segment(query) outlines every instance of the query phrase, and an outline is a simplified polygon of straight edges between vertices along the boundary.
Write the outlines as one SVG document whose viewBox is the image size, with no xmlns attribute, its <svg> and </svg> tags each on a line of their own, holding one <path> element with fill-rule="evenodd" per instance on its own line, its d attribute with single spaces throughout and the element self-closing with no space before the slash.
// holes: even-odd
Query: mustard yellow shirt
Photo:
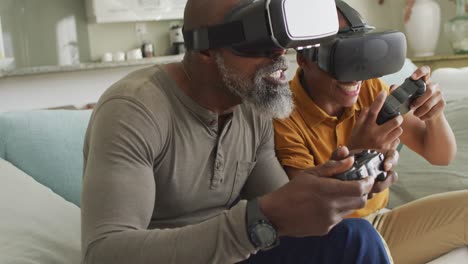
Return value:
<svg viewBox="0 0 468 264">
<path fill-rule="evenodd" d="M 296 107 L 288 119 L 274 120 L 276 154 L 282 165 L 299 169 L 304 169 L 316 166 L 324 163 L 329 160 L 333 151 L 340 145 L 347 145 L 353 128 L 361 110 L 371 105 L 374 99 L 381 90 L 389 91 L 389 87 L 379 79 L 374 79 L 363 81 L 357 102 L 351 107 L 346 109 L 343 114 L 339 118 L 329 115 L 316 104 L 308 95 L 302 86 L 299 77 L 302 71 L 299 69 L 290 84 L 293 94 Z M 388 201 L 389 192 L 388 189 L 374 196 L 374 197 L 367 202 L 365 208 L 358 210 L 348 217 L 364 217 L 380 209 L 385 207 Z"/>
</svg>

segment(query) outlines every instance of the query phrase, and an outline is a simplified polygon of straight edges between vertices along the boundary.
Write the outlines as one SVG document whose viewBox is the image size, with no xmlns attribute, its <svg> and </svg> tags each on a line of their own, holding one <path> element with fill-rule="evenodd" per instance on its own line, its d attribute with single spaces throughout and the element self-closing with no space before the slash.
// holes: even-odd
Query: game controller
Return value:
<svg viewBox="0 0 468 264">
<path fill-rule="evenodd" d="M 382 181 L 386 179 L 387 173 L 383 169 L 384 155 L 376 150 L 365 150 L 354 155 L 355 159 L 353 166 L 345 172 L 335 175 L 334 177 L 343 181 L 358 180 L 371 176 L 376 177 L 376 181 Z"/>
<path fill-rule="evenodd" d="M 380 125 L 393 118 L 401 114 L 402 115 L 406 113 L 410 110 L 410 105 L 413 101 L 415 99 L 425 93 L 426 89 L 426 83 L 422 80 L 414 80 L 408 77 L 404 82 L 404 83 L 391 93 L 386 99 L 378 115 L 377 120 L 377 124 Z"/>
</svg>

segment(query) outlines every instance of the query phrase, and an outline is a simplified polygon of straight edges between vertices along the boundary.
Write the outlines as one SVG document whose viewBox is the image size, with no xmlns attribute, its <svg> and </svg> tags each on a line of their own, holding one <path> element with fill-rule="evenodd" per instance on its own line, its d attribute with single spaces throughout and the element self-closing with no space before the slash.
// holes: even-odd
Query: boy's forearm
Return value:
<svg viewBox="0 0 468 264">
<path fill-rule="evenodd" d="M 455 157 L 457 149 L 455 137 L 451 128 L 449 124 L 446 119 L 444 114 L 440 114 L 440 115 L 432 119 L 425 121 L 426 129 L 424 137 L 424 156 L 431 164 L 436 165 L 448 165 Z"/>
</svg>

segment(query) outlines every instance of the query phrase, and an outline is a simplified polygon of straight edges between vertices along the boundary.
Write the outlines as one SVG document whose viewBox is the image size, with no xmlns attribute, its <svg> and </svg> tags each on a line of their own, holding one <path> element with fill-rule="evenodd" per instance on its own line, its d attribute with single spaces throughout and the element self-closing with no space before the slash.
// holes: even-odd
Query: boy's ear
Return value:
<svg viewBox="0 0 468 264">
<path fill-rule="evenodd" d="M 296 53 L 296 60 L 299 66 L 300 65 L 302 67 L 310 66 L 318 61 L 318 51 L 319 51 L 318 47 L 313 47 L 311 48 L 302 50 Z"/>
<path fill-rule="evenodd" d="M 298 65 L 302 67 L 305 62 L 305 60 L 301 51 L 300 53 L 299 50 L 296 54 L 296 61 Z"/>
<path fill-rule="evenodd" d="M 301 51 L 296 53 L 296 60 L 298 65 L 302 68 L 307 67 L 310 62 L 306 56 L 308 54 L 303 52 L 305 51 Z"/>
</svg>

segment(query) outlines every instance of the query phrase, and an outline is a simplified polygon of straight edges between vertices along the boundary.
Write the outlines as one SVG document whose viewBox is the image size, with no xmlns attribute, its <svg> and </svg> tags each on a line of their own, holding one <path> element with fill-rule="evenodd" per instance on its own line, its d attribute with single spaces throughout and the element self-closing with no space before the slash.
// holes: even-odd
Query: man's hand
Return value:
<svg viewBox="0 0 468 264">
<path fill-rule="evenodd" d="M 426 84 L 426 92 L 421 96 L 414 100 L 411 105 L 411 109 L 414 110 L 413 114 L 417 117 L 423 121 L 429 120 L 439 116 L 443 111 L 445 107 L 446 103 L 438 84 L 436 83 L 431 83 L 430 80 L 431 69 L 427 66 L 421 66 L 412 74 L 411 78 L 415 80 L 422 79 Z"/>
<path fill-rule="evenodd" d="M 374 185 L 374 178 L 372 177 L 357 181 L 341 181 L 331 177 L 345 171 L 351 167 L 354 161 L 354 157 L 348 157 L 341 160 L 332 160 L 322 165 L 306 170 L 300 170 L 287 168 L 287 172 L 293 176 L 291 181 L 276 191 L 268 194 L 260 198 L 260 205 L 263 212 L 278 230 L 281 235 L 301 237 L 306 236 L 318 236 L 326 234 L 346 216 L 355 210 L 363 208 L 367 200 L 367 195 L 371 192 Z M 343 148 L 347 151 L 346 147 Z"/>
<path fill-rule="evenodd" d="M 379 126 L 376 122 L 377 116 L 385 101 L 386 97 L 385 91 L 381 91 L 378 95 L 370 107 L 362 110 L 353 129 L 350 137 L 348 146 L 350 150 L 359 149 L 394 149 L 398 146 L 400 142 L 399 138 L 403 131 L 401 127 L 403 120 L 403 116 L 398 116 L 390 120 Z"/>
</svg>

